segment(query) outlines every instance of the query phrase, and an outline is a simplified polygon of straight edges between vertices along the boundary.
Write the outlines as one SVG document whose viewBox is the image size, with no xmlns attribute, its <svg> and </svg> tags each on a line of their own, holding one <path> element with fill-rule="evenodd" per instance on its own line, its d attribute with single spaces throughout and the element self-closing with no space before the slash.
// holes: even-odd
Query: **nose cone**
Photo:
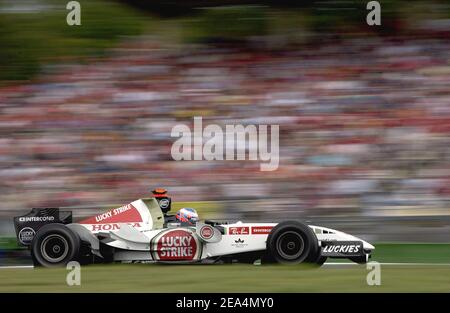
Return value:
<svg viewBox="0 0 450 313">
<path fill-rule="evenodd" d="M 362 239 L 363 245 L 363 249 L 366 250 L 374 250 L 375 248 L 374 246 L 367 242 L 363 240 Z"/>
</svg>

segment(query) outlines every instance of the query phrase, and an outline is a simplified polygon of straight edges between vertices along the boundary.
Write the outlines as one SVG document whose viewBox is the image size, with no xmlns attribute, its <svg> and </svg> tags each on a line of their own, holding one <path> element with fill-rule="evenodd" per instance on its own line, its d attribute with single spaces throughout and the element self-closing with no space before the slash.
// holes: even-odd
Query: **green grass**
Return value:
<svg viewBox="0 0 450 313">
<path fill-rule="evenodd" d="M 212 265 L 196 266 L 188 265 L 117 264 L 105 266 L 86 266 L 81 269 L 81 286 L 67 286 L 66 281 L 67 269 L 0 269 L 0 292 L 450 292 L 450 266 L 412 266 L 404 267 L 382 266 L 380 286 L 368 286 L 366 282 L 366 276 L 369 271 L 363 266 L 353 266 L 349 268 L 330 268 L 306 269 L 300 266 L 266 266 L 244 265 Z"/>
<path fill-rule="evenodd" d="M 63 268 L 55 269 L 0 269 L 0 292 L 202 292 L 450 292 L 450 244 L 405 244 L 381 243 L 376 245 L 372 260 L 382 263 L 437 263 L 433 265 L 381 265 L 381 286 L 367 286 L 365 277 L 369 272 L 364 265 L 322 267 L 317 269 L 306 268 L 305 266 L 262 266 L 237 264 L 229 265 L 179 265 L 133 264 L 92 265 L 83 267 L 81 271 L 81 286 L 66 286 L 67 270 Z M 12 247 L 12 240 L 3 238 L 2 242 Z"/>
<path fill-rule="evenodd" d="M 184 207 L 188 207 L 195 208 L 202 219 L 220 219 L 223 211 L 223 206 L 220 202 L 214 201 L 200 201 L 194 202 L 177 202 L 172 204 L 171 212 L 176 212 L 180 209 Z"/>
<path fill-rule="evenodd" d="M 15 237 L 0 237 L 0 250 L 15 250 L 20 249 L 20 248 Z"/>
<path fill-rule="evenodd" d="M 55 269 L 0 269 L 0 292 L 188 292 L 353 292 L 450 292 L 450 265 L 450 248 L 449 244 L 384 244 L 377 244 L 372 260 L 382 263 L 437 263 L 433 265 L 381 265 L 381 286 L 367 286 L 366 281 L 367 270 L 365 265 L 323 267 L 318 269 L 313 269 L 302 266 L 263 266 L 235 264 L 231 265 L 177 265 L 131 264 L 92 265 L 83 267 L 81 271 L 81 286 L 66 286 L 67 270 L 63 268 Z"/>
<path fill-rule="evenodd" d="M 379 243 L 375 245 L 376 249 L 375 249 L 371 259 L 385 263 L 399 263 L 403 262 L 408 263 L 450 263 L 450 244 L 428 243 Z"/>
</svg>

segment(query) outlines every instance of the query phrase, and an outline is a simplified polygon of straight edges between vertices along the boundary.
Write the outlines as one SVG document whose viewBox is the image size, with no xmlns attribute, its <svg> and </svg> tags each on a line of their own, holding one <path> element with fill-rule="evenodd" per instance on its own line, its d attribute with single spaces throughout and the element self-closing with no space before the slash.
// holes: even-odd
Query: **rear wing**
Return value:
<svg viewBox="0 0 450 313">
<path fill-rule="evenodd" d="M 43 226 L 50 223 L 72 224 L 72 211 L 62 211 L 58 208 L 34 208 L 27 214 L 22 216 L 14 217 L 14 224 L 18 243 L 22 246 L 29 246 L 38 230 Z M 150 198 L 139 199 L 131 203 L 137 206 L 132 208 L 140 214 L 140 219 L 149 225 L 150 229 L 161 229 L 164 225 L 164 216 L 171 208 L 171 199 L 167 194 L 167 189 L 156 189 L 152 191 L 154 197 Z M 91 217 L 77 223 L 95 225 L 95 224 L 127 222 L 125 217 L 123 221 L 117 218 L 121 213 L 132 212 L 128 210 L 119 211 L 128 205 L 120 208 L 109 210 L 116 215 L 114 222 L 109 220 L 108 217 L 97 220 L 96 217 L 102 217 L 102 214 Z M 114 214 L 110 214 L 111 220 Z M 115 211 L 119 209 L 118 213 Z"/>
<path fill-rule="evenodd" d="M 43 226 L 50 223 L 58 223 L 67 224 L 72 223 L 72 211 L 60 211 L 59 208 L 33 208 L 30 212 L 22 216 L 14 217 L 14 223 L 18 244 L 22 246 L 29 246 L 31 243 L 37 231 Z"/>
</svg>

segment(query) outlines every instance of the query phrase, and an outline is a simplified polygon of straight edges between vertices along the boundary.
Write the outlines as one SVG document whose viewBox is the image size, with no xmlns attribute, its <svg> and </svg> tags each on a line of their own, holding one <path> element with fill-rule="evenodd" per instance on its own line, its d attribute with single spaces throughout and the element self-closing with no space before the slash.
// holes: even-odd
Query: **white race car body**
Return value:
<svg viewBox="0 0 450 313">
<path fill-rule="evenodd" d="M 245 223 L 239 222 L 231 224 L 223 224 L 219 223 L 212 225 L 199 222 L 195 226 L 183 226 L 178 223 L 169 223 L 164 226 L 164 217 L 156 200 L 152 198 L 137 200 L 125 206 L 80 222 L 93 236 L 101 234 L 103 244 L 119 249 L 115 255 L 115 260 L 128 261 L 140 260 L 151 261 L 198 261 L 204 259 L 248 252 L 265 251 L 268 236 L 277 223 Z M 335 230 L 318 226 L 308 225 L 315 233 L 320 247 L 322 242 L 338 241 L 361 242 L 365 251 L 370 251 L 374 249 L 372 245 L 354 236 Z M 213 233 L 209 239 L 209 232 Z"/>
<path fill-rule="evenodd" d="M 173 221 L 167 221 L 167 217 L 163 212 L 157 198 L 147 198 L 134 201 L 129 204 L 83 220 L 76 223 L 65 223 L 67 228 L 77 235 L 84 244 L 88 246 L 92 255 L 100 259 L 105 258 L 105 250 L 110 254 L 110 261 L 135 262 L 198 262 L 208 260 L 233 259 L 242 260 L 242 256 L 249 256 L 252 261 L 262 257 L 268 251 L 268 238 L 272 231 L 279 223 L 244 223 L 198 222 L 194 225 L 183 225 Z M 362 262 L 367 261 L 374 247 L 369 243 L 354 236 L 335 230 L 318 226 L 308 225 L 317 241 L 320 257 L 345 257 Z M 19 242 L 26 244 L 21 236 L 23 229 L 30 229 L 30 225 L 21 226 L 16 224 Z M 23 221 L 34 217 L 29 217 L 31 213 L 24 217 L 17 217 Z"/>
</svg>

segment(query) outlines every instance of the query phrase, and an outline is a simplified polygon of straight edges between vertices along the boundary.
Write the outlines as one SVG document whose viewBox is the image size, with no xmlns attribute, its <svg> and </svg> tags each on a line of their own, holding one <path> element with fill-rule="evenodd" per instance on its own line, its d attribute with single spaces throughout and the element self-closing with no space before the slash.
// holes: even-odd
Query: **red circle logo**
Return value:
<svg viewBox="0 0 450 313">
<path fill-rule="evenodd" d="M 198 248 L 196 239 L 190 231 L 182 230 L 170 230 L 165 233 L 158 239 L 156 247 L 156 254 L 158 259 L 164 261 L 174 261 L 193 260 L 197 253 Z"/>
<path fill-rule="evenodd" d="M 209 239 L 213 237 L 214 233 L 214 231 L 211 226 L 207 225 L 205 225 L 200 229 L 200 233 L 201 237 L 205 239 Z"/>
</svg>

